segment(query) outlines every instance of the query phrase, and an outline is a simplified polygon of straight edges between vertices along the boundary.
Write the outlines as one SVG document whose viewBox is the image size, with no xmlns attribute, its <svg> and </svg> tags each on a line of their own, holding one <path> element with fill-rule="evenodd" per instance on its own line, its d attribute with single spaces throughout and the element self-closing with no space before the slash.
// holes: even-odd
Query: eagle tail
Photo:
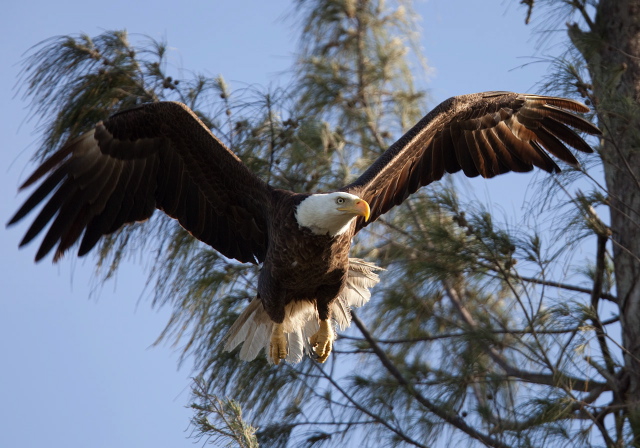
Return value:
<svg viewBox="0 0 640 448">
<path fill-rule="evenodd" d="M 269 355 L 269 345 L 273 323 L 262 306 L 260 299 L 254 298 L 230 329 L 227 335 L 224 350 L 229 351 L 242 344 L 239 354 L 240 359 L 250 361 L 256 358 L 260 351 L 264 348 L 270 364 L 274 362 Z M 380 280 L 377 273 L 381 268 L 373 264 L 357 258 L 350 258 L 345 288 L 333 303 L 331 309 L 331 315 L 340 330 L 345 330 L 351 324 L 351 308 L 361 307 L 368 302 L 371 296 L 370 288 L 376 285 Z M 290 363 L 296 363 L 301 361 L 304 354 L 313 352 L 309 338 L 319 330 L 319 320 L 317 310 L 312 302 L 304 301 L 299 301 L 288 304 L 285 310 L 284 330 L 288 345 L 288 353 L 286 361 Z"/>
</svg>

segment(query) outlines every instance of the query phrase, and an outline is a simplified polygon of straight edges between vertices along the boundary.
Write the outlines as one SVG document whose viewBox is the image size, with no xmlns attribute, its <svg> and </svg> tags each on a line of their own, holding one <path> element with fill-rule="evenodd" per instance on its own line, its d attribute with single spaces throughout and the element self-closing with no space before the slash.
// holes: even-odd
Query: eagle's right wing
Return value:
<svg viewBox="0 0 640 448">
<path fill-rule="evenodd" d="M 53 220 L 35 257 L 39 260 L 57 245 L 54 261 L 82 237 L 78 254 L 83 255 L 93 248 L 102 236 L 114 232 L 124 224 L 148 219 L 157 207 L 178 221 L 186 230 L 224 255 L 242 262 L 260 262 L 265 258 L 268 242 L 268 223 L 271 210 L 272 189 L 247 169 L 240 159 L 219 141 L 188 107 L 175 101 L 148 104 L 115 114 L 105 121 L 98 123 L 94 129 L 71 141 L 45 161 L 20 188 L 26 188 L 39 180 L 44 179 L 8 224 L 16 223 L 46 199 L 45 204 L 22 240 L 21 246 L 29 242 Z"/>
</svg>

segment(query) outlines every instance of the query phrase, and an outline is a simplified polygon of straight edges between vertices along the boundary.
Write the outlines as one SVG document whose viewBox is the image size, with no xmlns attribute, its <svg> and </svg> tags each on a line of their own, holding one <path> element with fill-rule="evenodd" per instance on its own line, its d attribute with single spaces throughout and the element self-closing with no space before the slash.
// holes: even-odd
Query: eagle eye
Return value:
<svg viewBox="0 0 640 448">
<path fill-rule="evenodd" d="M 340 197 L 336 199 L 336 203 L 340 205 L 341 203 L 342 205 L 345 201 L 346 200 L 342 197 Z"/>
</svg>

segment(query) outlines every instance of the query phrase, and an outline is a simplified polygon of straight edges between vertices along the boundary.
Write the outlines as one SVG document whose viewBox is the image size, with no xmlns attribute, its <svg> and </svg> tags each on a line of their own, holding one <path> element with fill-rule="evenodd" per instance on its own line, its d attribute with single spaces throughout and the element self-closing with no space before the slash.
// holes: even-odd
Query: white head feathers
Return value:
<svg viewBox="0 0 640 448">
<path fill-rule="evenodd" d="M 325 194 L 314 194 L 303 200 L 299 205 L 296 211 L 296 218 L 299 225 L 308 228 L 314 233 L 320 235 L 324 235 L 337 236 L 347 231 L 352 220 L 359 216 L 364 216 L 366 221 L 369 217 L 370 210 L 367 202 L 355 195 L 343 192 L 336 192 Z"/>
</svg>

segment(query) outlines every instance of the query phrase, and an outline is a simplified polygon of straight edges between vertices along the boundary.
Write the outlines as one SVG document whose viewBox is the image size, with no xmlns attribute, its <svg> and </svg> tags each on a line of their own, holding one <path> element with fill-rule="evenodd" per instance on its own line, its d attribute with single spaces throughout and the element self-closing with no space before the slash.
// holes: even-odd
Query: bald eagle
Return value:
<svg viewBox="0 0 640 448">
<path fill-rule="evenodd" d="M 220 142 L 186 105 L 172 101 L 147 104 L 112 115 L 88 132 L 68 142 L 37 168 L 20 188 L 27 187 L 44 178 L 8 224 L 18 222 L 43 201 L 47 201 L 19 245 L 27 244 L 53 220 L 36 254 L 36 262 L 56 247 L 54 261 L 79 240 L 79 257 L 90 251 L 102 237 L 117 230 L 125 224 L 148 219 L 157 207 L 176 220 L 195 237 L 227 257 L 246 263 L 262 264 L 255 297 L 229 331 L 225 347 L 229 351 L 241 344 L 240 357 L 251 361 L 264 347 L 269 361 L 276 364 L 283 360 L 296 363 L 307 352 L 323 363 L 330 354 L 335 336 L 335 323 L 342 328 L 350 324 L 350 307 L 363 305 L 370 297 L 369 289 L 379 282 L 376 265 L 349 257 L 350 243 L 355 234 L 420 188 L 443 177 L 444 173 L 463 171 L 466 176 L 488 178 L 510 171 L 525 172 L 537 167 L 552 173 L 561 171 L 549 154 L 571 165 L 579 164 L 565 144 L 585 153 L 593 150 L 573 129 L 593 135 L 601 133 L 594 125 L 575 114 L 589 111 L 579 102 L 563 98 L 504 92 L 489 92 L 453 97 L 440 104 L 383 153 L 359 178 L 337 191 L 303 195 L 270 186 L 247 169 L 240 159 Z"/>
</svg>

